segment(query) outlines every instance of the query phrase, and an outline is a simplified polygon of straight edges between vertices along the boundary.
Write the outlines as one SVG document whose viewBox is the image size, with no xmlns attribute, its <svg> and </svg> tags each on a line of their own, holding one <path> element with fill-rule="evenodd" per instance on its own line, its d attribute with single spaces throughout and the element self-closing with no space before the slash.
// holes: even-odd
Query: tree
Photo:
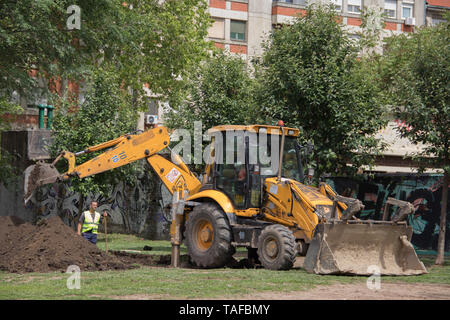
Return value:
<svg viewBox="0 0 450 320">
<path fill-rule="evenodd" d="M 115 72 L 99 69 L 87 78 L 90 88 L 85 101 L 78 110 L 74 110 L 68 99 L 55 97 L 58 107 L 55 113 L 53 125 L 53 135 L 54 139 L 50 147 L 51 156 L 55 158 L 63 149 L 73 152 L 81 151 L 91 146 L 114 139 L 122 135 L 136 130 L 137 116 L 137 110 L 129 107 L 129 98 L 119 85 L 120 80 Z M 107 195 L 115 185 L 122 181 L 132 185 L 135 181 L 139 167 L 138 162 L 83 179 L 71 178 L 71 188 L 80 194 L 80 199 L 90 193 Z M 77 164 L 86 162 L 105 150 L 97 152 L 84 154 L 77 157 Z M 67 170 L 67 165 L 59 168 L 59 172 Z M 80 211 L 83 205 L 80 200 Z"/>
<path fill-rule="evenodd" d="M 113 0 L 80 0 L 76 2 L 78 9 L 71 9 L 74 1 L 66 0 L 50 1 L 18 0 L 18 1 L 0 1 L 0 96 L 9 98 L 14 91 L 27 98 L 32 97 L 40 89 L 44 98 L 48 93 L 48 86 L 42 86 L 43 78 L 50 86 L 60 79 L 82 80 L 87 72 L 105 63 L 113 63 L 125 86 L 129 86 L 136 91 L 135 98 L 137 102 L 143 86 L 146 82 L 151 91 L 164 97 L 178 97 L 180 88 L 189 71 L 199 62 L 209 46 L 205 39 L 210 22 L 206 0 L 132 0 L 124 2 Z M 80 25 L 73 28 L 70 23 L 78 16 Z"/>
<path fill-rule="evenodd" d="M 210 22 L 206 0 L 129 0 L 125 1 L 109 0 L 79 0 L 75 2 L 77 9 L 72 0 L 13 0 L 0 1 L 0 113 L 12 113 L 19 103 L 10 101 L 14 94 L 26 99 L 28 104 L 32 104 L 38 99 L 49 99 L 58 82 L 65 80 L 84 81 L 91 71 L 99 68 L 112 69 L 118 76 L 121 88 L 128 88 L 132 98 L 129 102 L 134 108 L 147 109 L 147 102 L 145 98 L 144 85 L 155 95 L 170 101 L 182 101 L 184 83 L 211 46 L 205 39 Z M 9 176 L 6 153 L 2 153 L 0 164 L 0 177 Z M 79 25 L 72 25 L 78 19 Z M 67 104 L 71 101 L 60 102 Z"/>
<path fill-rule="evenodd" d="M 380 141 L 373 136 L 386 122 L 383 117 L 383 109 L 380 105 L 377 85 L 372 72 L 368 72 L 370 67 L 366 62 L 368 58 L 359 56 L 360 48 L 357 42 L 351 39 L 340 22 L 335 10 L 327 6 L 307 6 L 306 15 L 297 17 L 292 25 L 275 29 L 264 44 L 265 51 L 257 69 L 259 84 L 258 104 L 267 121 L 274 119 L 283 119 L 288 126 L 300 127 L 305 140 L 312 140 L 315 146 L 314 157 L 316 168 L 316 181 L 322 173 L 343 174 L 354 174 L 360 166 L 372 164 L 381 147 Z"/>
<path fill-rule="evenodd" d="M 7 187 L 13 185 L 13 181 L 16 179 L 19 174 L 17 168 L 13 164 L 16 160 L 15 155 L 10 153 L 6 150 L 0 147 L 0 183 Z M 10 125 L 9 120 L 24 110 L 15 104 L 8 101 L 0 101 L 0 133 L 6 130 L 10 129 Z M 0 140 L 1 142 L 1 135 Z"/>
<path fill-rule="evenodd" d="M 216 125 L 223 124 L 247 124 L 252 121 L 252 116 L 251 111 L 253 107 L 252 95 L 253 81 L 250 76 L 248 71 L 246 62 L 239 57 L 220 51 L 205 60 L 203 64 L 193 76 L 190 82 L 187 86 L 189 94 L 189 98 L 178 106 L 168 110 L 167 121 L 167 125 L 172 128 L 193 128 L 193 121 L 201 121 L 206 128 L 210 128 Z"/>
<path fill-rule="evenodd" d="M 170 108 L 165 116 L 165 122 L 168 127 L 172 129 L 188 129 L 192 137 L 194 133 L 194 121 L 201 121 L 204 130 L 217 125 L 234 124 L 238 125 L 254 123 L 257 118 L 255 111 L 253 96 L 253 92 L 255 85 L 255 80 L 251 78 L 247 64 L 241 57 L 219 51 L 205 60 L 203 64 L 193 76 L 188 84 L 186 89 L 189 94 L 186 100 L 177 106 Z"/>
<path fill-rule="evenodd" d="M 444 258 L 446 223 L 450 166 L 450 117 L 450 46 L 450 15 L 447 15 L 447 22 L 431 27 L 422 27 L 409 36 L 403 35 L 390 37 L 386 42 L 384 55 L 380 62 L 380 72 L 385 88 L 386 97 L 394 107 L 395 115 L 406 122 L 409 126 L 398 128 L 400 135 L 407 138 L 414 144 L 423 144 L 423 151 L 415 155 L 421 162 L 422 167 L 429 166 L 442 168 L 444 175 L 443 183 L 437 258 L 435 263 L 439 265 L 443 264 Z"/>
<path fill-rule="evenodd" d="M 166 99 L 174 105 L 185 99 L 185 84 L 189 80 L 190 74 L 196 70 L 199 64 L 207 55 L 208 50 L 212 49 L 212 43 L 206 40 L 211 21 L 206 0 L 133 0 L 127 1 L 129 10 L 125 10 L 124 22 L 127 36 L 121 45 L 116 56 L 115 64 L 118 72 L 125 85 L 129 86 L 136 91 L 138 97 L 143 95 L 143 84 L 147 84 L 149 90 L 161 99 Z"/>
<path fill-rule="evenodd" d="M 81 9 L 80 14 L 81 22 L 80 29 L 68 30 L 66 23 L 70 16 L 66 11 L 74 2 L 69 0 L 49 1 L 17 0 L 19 1 L 1 1 L 0 6 L 0 13 L 2 17 L 0 24 L 0 91 L 3 97 L 10 97 L 14 91 L 27 98 L 35 94 L 37 89 L 48 89 L 39 83 L 39 78 L 50 79 L 60 77 L 80 78 L 85 70 L 85 66 L 93 62 L 93 56 L 108 43 L 113 43 L 120 41 L 118 27 L 114 22 L 117 18 L 119 4 L 109 0 L 89 1 L 78 1 L 78 5 Z"/>
</svg>

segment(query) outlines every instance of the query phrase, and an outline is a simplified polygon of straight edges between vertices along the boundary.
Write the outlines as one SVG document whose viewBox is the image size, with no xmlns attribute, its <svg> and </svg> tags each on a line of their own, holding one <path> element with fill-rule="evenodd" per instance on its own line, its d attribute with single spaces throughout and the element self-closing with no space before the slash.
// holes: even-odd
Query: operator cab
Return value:
<svg viewBox="0 0 450 320">
<path fill-rule="evenodd" d="M 303 177 L 300 160 L 299 147 L 296 139 L 299 134 L 299 129 L 275 126 L 251 125 L 247 126 L 237 125 L 224 125 L 211 128 L 208 132 L 212 137 L 212 145 L 211 157 L 203 182 L 213 189 L 219 190 L 226 194 L 236 209 L 241 210 L 252 208 L 260 208 L 262 203 L 261 196 L 265 179 L 271 177 L 276 177 L 279 171 L 280 153 L 282 142 L 282 128 L 285 132 L 281 173 L 281 177 L 301 181 Z"/>
</svg>

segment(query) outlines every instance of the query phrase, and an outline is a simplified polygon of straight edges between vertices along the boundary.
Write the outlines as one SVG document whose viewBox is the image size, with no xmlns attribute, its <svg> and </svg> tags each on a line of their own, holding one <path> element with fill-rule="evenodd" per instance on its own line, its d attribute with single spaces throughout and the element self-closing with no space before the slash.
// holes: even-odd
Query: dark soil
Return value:
<svg viewBox="0 0 450 320">
<path fill-rule="evenodd" d="M 115 256 L 122 261 L 128 263 L 147 266 L 169 266 L 171 262 L 171 255 L 154 255 L 134 253 L 122 251 L 117 251 L 111 250 L 108 252 Z M 181 261 L 187 260 L 187 257 L 181 256 Z"/>
<path fill-rule="evenodd" d="M 33 225 L 13 216 L 0 217 L 0 270 L 17 273 L 58 271 L 65 272 L 70 265 L 77 265 L 83 271 L 114 270 L 129 269 L 135 267 L 132 261 L 107 254 L 85 239 L 78 235 L 57 216 L 42 220 L 38 225 Z"/>
</svg>

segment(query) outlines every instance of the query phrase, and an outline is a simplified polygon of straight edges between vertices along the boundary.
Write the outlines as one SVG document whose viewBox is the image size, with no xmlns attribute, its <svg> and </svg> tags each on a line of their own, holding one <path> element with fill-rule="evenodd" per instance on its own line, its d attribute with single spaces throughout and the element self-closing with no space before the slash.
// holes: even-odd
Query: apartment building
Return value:
<svg viewBox="0 0 450 320">
<path fill-rule="evenodd" d="M 434 25 L 435 25 L 444 21 L 445 21 L 443 15 L 446 11 L 450 10 L 450 0 L 429 0 L 425 2 L 426 14 L 426 18 L 425 16 L 427 26 Z"/>
<path fill-rule="evenodd" d="M 388 36 L 394 33 L 413 32 L 415 27 L 434 24 L 443 21 L 442 12 L 450 9 L 450 0 L 390 0 L 251 0 L 209 0 L 209 11 L 214 22 L 209 31 L 209 37 L 217 47 L 226 49 L 233 53 L 238 53 L 250 57 L 262 54 L 261 43 L 274 26 L 291 23 L 295 16 L 305 14 L 305 7 L 307 3 L 330 3 L 334 4 L 349 32 L 357 37 L 362 21 L 361 16 L 363 8 L 373 8 L 385 14 L 383 36 Z"/>
</svg>

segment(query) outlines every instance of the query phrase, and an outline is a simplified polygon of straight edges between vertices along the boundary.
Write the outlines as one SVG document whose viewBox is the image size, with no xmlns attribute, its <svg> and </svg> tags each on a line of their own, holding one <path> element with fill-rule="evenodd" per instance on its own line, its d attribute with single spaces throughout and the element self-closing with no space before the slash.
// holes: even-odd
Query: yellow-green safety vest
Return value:
<svg viewBox="0 0 450 320">
<path fill-rule="evenodd" d="M 95 212 L 95 216 L 93 220 L 90 211 L 85 211 L 84 214 L 84 221 L 82 227 L 82 233 L 91 231 L 93 234 L 97 234 L 98 232 L 98 227 L 101 215 L 97 212 Z"/>
</svg>

